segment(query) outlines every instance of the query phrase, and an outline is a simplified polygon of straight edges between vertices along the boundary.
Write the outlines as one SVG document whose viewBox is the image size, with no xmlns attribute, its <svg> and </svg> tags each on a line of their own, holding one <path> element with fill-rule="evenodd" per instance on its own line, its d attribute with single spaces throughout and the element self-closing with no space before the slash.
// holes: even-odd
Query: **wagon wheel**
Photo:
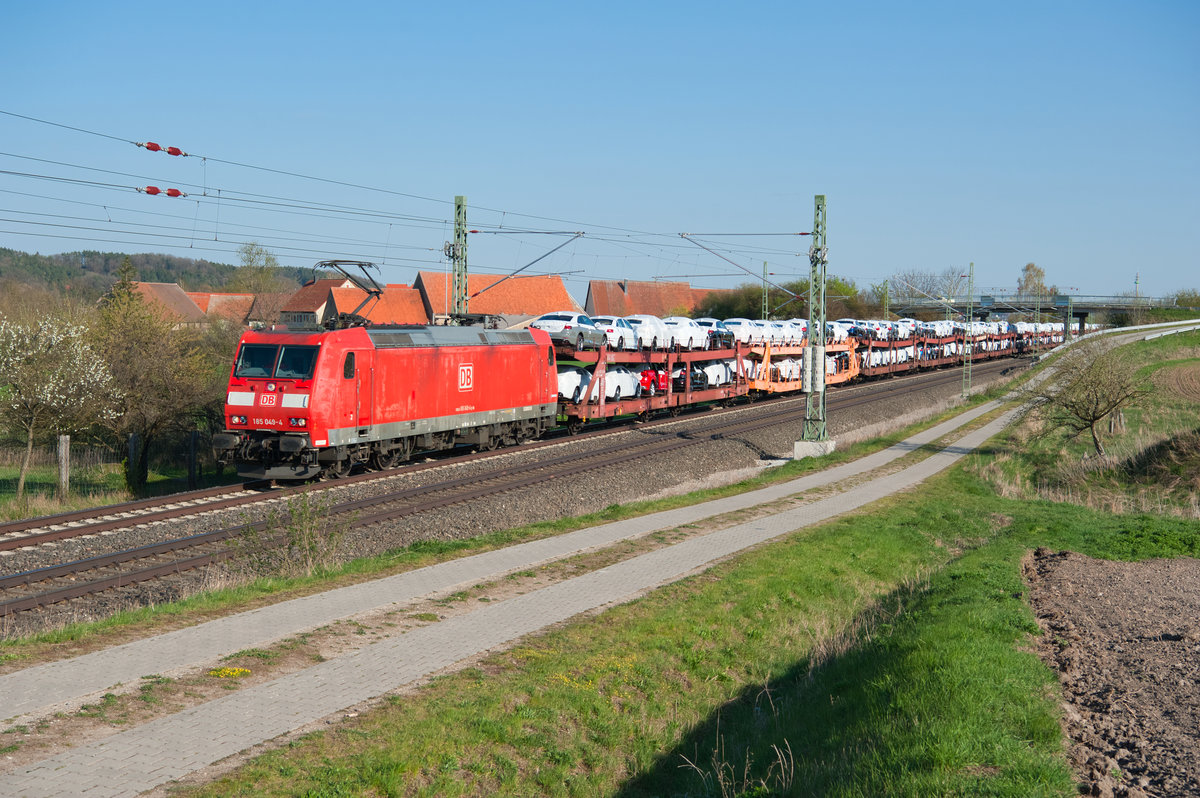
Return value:
<svg viewBox="0 0 1200 798">
<path fill-rule="evenodd" d="M 570 417 L 566 423 L 565 428 L 568 435 L 576 435 L 581 431 L 583 424 L 582 418 L 574 417 Z"/>
<path fill-rule="evenodd" d="M 387 452 L 376 452 L 372 453 L 370 461 L 371 467 L 377 470 L 388 470 L 394 468 L 400 463 L 402 458 L 400 449 L 394 449 Z"/>
<path fill-rule="evenodd" d="M 671 417 L 676 417 L 680 415 L 681 409 L 679 405 L 674 405 L 669 408 L 668 412 Z"/>
</svg>

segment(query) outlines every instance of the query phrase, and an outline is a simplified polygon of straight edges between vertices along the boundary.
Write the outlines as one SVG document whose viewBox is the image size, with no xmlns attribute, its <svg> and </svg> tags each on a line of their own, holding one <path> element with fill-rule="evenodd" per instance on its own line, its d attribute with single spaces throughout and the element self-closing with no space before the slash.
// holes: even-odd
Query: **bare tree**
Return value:
<svg viewBox="0 0 1200 798">
<path fill-rule="evenodd" d="M 1104 457 L 1105 451 L 1100 435 L 1100 423 L 1113 413 L 1136 404 L 1148 391 L 1142 388 L 1137 376 L 1137 365 L 1120 349 L 1102 340 L 1095 340 L 1082 343 L 1068 350 L 1056 364 L 1052 375 L 1030 390 L 1030 397 L 1052 429 L 1067 428 L 1076 437 L 1086 432 L 1090 434 L 1096 454 Z"/>
<path fill-rule="evenodd" d="M 227 285 L 227 291 L 251 293 L 256 295 L 285 293 L 291 293 L 296 288 L 295 283 L 282 273 L 276 256 L 267 249 L 254 242 L 247 242 L 238 249 L 240 265 Z"/>
<path fill-rule="evenodd" d="M 1023 268 L 1018 283 L 1018 293 L 1025 296 L 1045 296 L 1048 292 L 1045 282 L 1045 270 L 1030 261 Z"/>
<path fill-rule="evenodd" d="M 968 279 L 964 269 L 951 267 L 938 272 L 930 270 L 912 269 L 897 272 L 890 278 L 889 283 L 893 297 L 904 301 L 930 299 L 953 299 L 965 294 Z"/>
</svg>

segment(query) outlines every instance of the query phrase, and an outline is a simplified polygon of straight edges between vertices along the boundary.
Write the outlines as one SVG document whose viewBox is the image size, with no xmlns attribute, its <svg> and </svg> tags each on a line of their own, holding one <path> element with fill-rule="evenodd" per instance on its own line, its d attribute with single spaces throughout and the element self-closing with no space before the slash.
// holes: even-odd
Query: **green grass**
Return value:
<svg viewBox="0 0 1200 798">
<path fill-rule="evenodd" d="M 354 725 L 311 737 L 257 760 L 199 792 L 206 795 L 677 795 L 1074 795 L 1057 724 L 1054 677 L 1028 649 L 1037 626 L 1025 601 L 1019 561 L 1038 544 L 1120 559 L 1200 554 L 1196 524 L 1151 516 L 1119 517 L 1062 505 L 1004 500 L 959 470 L 868 514 L 844 518 L 749 554 L 604 615 L 602 622 L 579 622 L 489 658 L 475 668 L 441 678 L 411 697 L 395 698 Z"/>
<path fill-rule="evenodd" d="M 1200 433 L 1200 403 L 1174 392 L 1155 389 L 1155 380 L 1170 369 L 1195 365 L 1200 359 L 1200 331 L 1130 344 L 1125 349 L 1139 365 L 1138 377 L 1151 392 L 1136 405 L 1123 411 L 1124 428 L 1110 434 L 1106 426 L 1101 430 L 1108 456 L 1102 460 L 1096 458 L 1088 435 L 1070 437 L 1065 430 L 1044 430 L 1033 413 L 1023 425 L 1003 436 L 997 444 L 1000 455 L 978 466 L 1003 495 L 1052 498 L 1120 512 L 1140 509 L 1195 514 L 1195 470 L 1197 459 L 1194 453 L 1196 436 Z"/>
<path fill-rule="evenodd" d="M 126 488 L 120 464 L 102 463 L 93 465 L 72 467 L 70 478 L 70 494 L 63 499 L 57 498 L 58 480 L 58 465 L 32 466 L 26 477 L 25 494 L 19 501 L 15 496 L 19 475 L 19 466 L 0 465 L 0 519 L 19 519 L 89 508 L 102 504 L 114 504 L 130 501 L 136 498 L 171 494 L 187 490 L 187 468 L 165 468 L 153 469 L 149 472 L 145 488 L 136 496 Z M 223 484 L 234 484 L 240 480 L 230 471 L 224 478 L 218 479 L 207 473 L 199 477 L 200 488 Z"/>
</svg>

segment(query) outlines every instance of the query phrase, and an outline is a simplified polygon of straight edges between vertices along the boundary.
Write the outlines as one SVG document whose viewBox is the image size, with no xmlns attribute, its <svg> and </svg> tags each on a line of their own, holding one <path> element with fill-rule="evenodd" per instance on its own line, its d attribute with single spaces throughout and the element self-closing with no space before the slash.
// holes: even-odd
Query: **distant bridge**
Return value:
<svg viewBox="0 0 1200 798">
<path fill-rule="evenodd" d="M 891 303 L 891 311 L 904 316 L 916 313 L 942 313 L 965 317 L 969 310 L 973 319 L 986 319 L 993 314 L 1041 314 L 1061 316 L 1068 325 L 1071 318 L 1077 319 L 1081 333 L 1086 319 L 1092 313 L 1103 311 L 1128 311 L 1175 307 L 1175 297 L 1113 296 L 1074 295 L 982 294 L 971 297 L 922 298 L 914 300 L 896 300 Z"/>
</svg>

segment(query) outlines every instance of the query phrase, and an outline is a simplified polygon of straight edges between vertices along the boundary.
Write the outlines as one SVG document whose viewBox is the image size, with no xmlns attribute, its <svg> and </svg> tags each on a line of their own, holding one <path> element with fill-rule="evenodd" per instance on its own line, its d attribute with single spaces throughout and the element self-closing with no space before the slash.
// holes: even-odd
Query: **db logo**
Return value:
<svg viewBox="0 0 1200 798">
<path fill-rule="evenodd" d="M 274 394 L 265 393 L 260 395 L 259 405 L 263 406 L 275 406 L 277 396 Z"/>
<path fill-rule="evenodd" d="M 464 364 L 460 364 L 458 371 L 458 389 L 461 391 L 469 391 L 473 389 L 473 364 L 468 363 Z"/>
</svg>

